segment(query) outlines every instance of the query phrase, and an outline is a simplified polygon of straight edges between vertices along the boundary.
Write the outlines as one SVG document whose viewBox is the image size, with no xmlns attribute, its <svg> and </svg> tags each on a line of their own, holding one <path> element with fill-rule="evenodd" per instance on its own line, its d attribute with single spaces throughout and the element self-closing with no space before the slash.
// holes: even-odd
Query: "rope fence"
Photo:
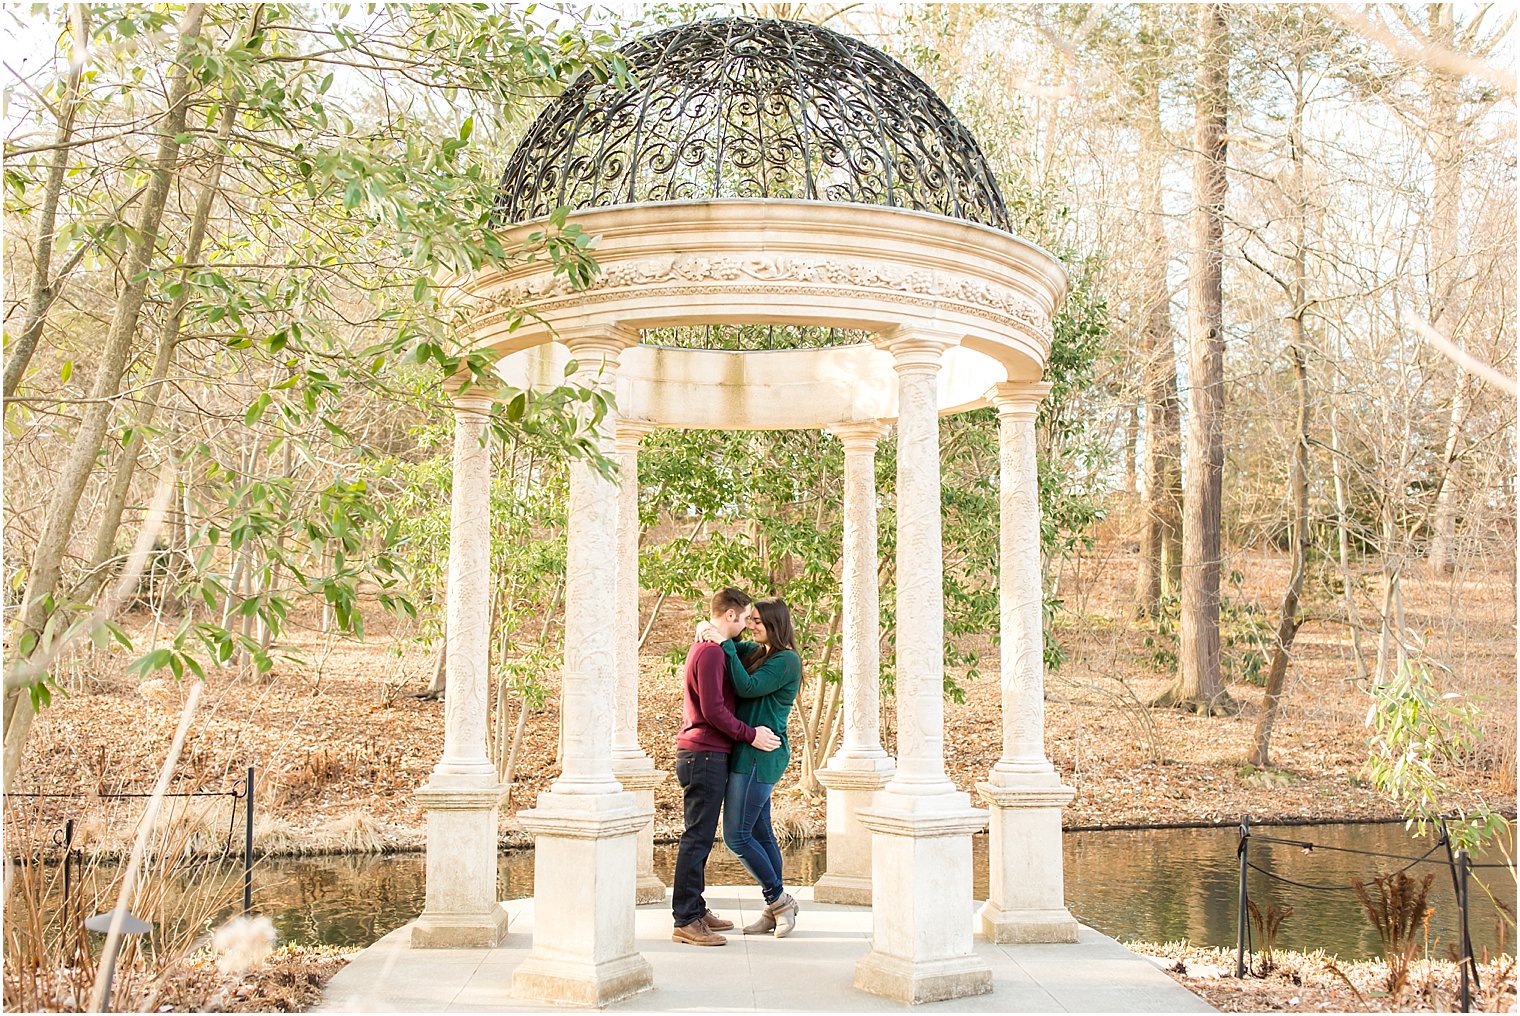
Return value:
<svg viewBox="0 0 1520 1016">
<path fill-rule="evenodd" d="M 1425 863 L 1441 865 L 1449 870 L 1458 911 L 1460 936 L 1460 1000 L 1462 1012 L 1471 1012 L 1471 988 L 1481 986 L 1473 953 L 1469 923 L 1468 878 L 1475 869 L 1514 869 L 1503 863 L 1474 863 L 1466 849 L 1455 849 L 1444 820 L 1440 821 L 1440 836 L 1430 849 L 1418 856 L 1317 843 L 1307 840 L 1276 837 L 1252 832 L 1248 820 L 1241 820 L 1237 848 L 1239 875 L 1236 978 L 1245 977 L 1247 952 L 1251 950 L 1247 874 L 1253 870 L 1270 881 L 1306 890 L 1324 892 L 1355 892 L 1364 882 L 1344 884 L 1318 884 L 1292 879 L 1265 868 L 1250 859 L 1249 849 L 1252 842 L 1293 847 L 1307 854 L 1323 851 L 1406 862 L 1394 871 L 1378 874 L 1378 878 L 1392 878 Z M 1439 852 L 1444 852 L 1445 857 L 1434 857 Z"/>
</svg>

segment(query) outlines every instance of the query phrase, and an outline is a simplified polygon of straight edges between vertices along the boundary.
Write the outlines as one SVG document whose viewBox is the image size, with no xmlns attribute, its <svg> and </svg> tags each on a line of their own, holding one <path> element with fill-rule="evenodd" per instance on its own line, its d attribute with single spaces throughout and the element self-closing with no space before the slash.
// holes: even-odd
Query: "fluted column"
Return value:
<svg viewBox="0 0 1520 1016">
<path fill-rule="evenodd" d="M 512 991 L 516 997 L 543 1003 L 599 1006 L 652 987 L 651 967 L 636 951 L 633 937 L 637 834 L 652 818 L 620 784 L 612 771 L 612 734 L 618 685 L 615 613 L 618 588 L 618 485 L 583 459 L 571 463 L 566 575 L 565 658 L 561 697 L 564 761 L 561 774 L 530 811 L 519 813 L 523 825 L 535 838 L 535 908 L 532 950 L 513 974 Z M 636 334 L 589 329 L 560 335 L 578 364 L 573 383 L 611 394 L 621 350 L 638 339 Z M 598 422 L 590 443 L 605 457 L 615 454 L 611 416 Z"/>
<path fill-rule="evenodd" d="M 991 810 L 989 849 L 989 899 L 979 915 L 982 933 L 995 942 L 1076 942 L 1078 924 L 1064 905 L 1061 812 L 1074 793 L 1061 782 L 1044 749 L 1043 625 L 1036 422 L 1039 406 L 1051 386 L 1036 382 L 1011 382 L 995 386 L 989 395 L 998 407 L 1000 438 L 1000 624 L 1002 711 L 1002 754 L 978 789 Z"/>
<path fill-rule="evenodd" d="M 498 807 L 505 790 L 500 784 L 487 747 L 487 696 L 490 629 L 489 606 L 491 533 L 490 520 L 491 445 L 488 431 L 491 397 L 476 391 L 454 396 L 455 421 L 449 555 L 446 592 L 446 678 L 444 751 L 426 786 L 415 795 L 427 812 L 426 896 L 424 909 L 412 931 L 412 946 L 426 948 L 490 947 L 498 943 L 506 930 L 507 918 L 497 899 L 497 843 Z"/>
<path fill-rule="evenodd" d="M 971 807 L 968 793 L 957 791 L 945 772 L 943 753 L 943 574 L 937 380 L 942 353 L 959 338 L 904 328 L 880 341 L 892 355 L 899 382 L 897 433 L 897 575 L 896 676 L 898 751 L 896 772 L 860 819 L 872 833 L 873 931 L 871 951 L 856 965 L 855 986 L 909 1004 L 984 994 L 992 990 L 991 967 L 973 953 L 972 928 L 966 911 L 972 895 L 971 834 L 987 826 L 987 813 Z"/>
<path fill-rule="evenodd" d="M 638 463 L 640 440 L 654 428 L 647 422 L 619 419 L 615 437 L 618 468 L 617 584 L 615 624 L 617 688 L 612 737 L 613 770 L 624 789 L 634 794 L 640 808 L 650 813 L 650 821 L 639 831 L 637 845 L 636 902 L 642 904 L 664 901 L 666 888 L 654 870 L 654 790 L 668 774 L 656 769 L 652 758 L 641 748 L 638 730 L 639 696 L 639 541 L 640 537 Z"/>
<path fill-rule="evenodd" d="M 877 492 L 875 478 L 875 454 L 886 427 L 875 421 L 832 428 L 844 448 L 844 525 L 842 555 L 843 642 L 842 665 L 844 728 L 842 745 L 816 776 L 826 790 L 827 870 L 814 886 L 814 899 L 820 902 L 867 905 L 871 903 L 871 833 L 861 824 L 860 813 L 892 776 L 895 764 L 880 742 L 880 693 Z"/>
</svg>

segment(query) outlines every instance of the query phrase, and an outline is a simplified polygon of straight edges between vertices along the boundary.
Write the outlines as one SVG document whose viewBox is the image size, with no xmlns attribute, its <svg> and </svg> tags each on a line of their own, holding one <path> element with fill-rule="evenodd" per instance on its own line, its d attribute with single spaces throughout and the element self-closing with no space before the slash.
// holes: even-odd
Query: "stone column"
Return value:
<svg viewBox="0 0 1520 1016">
<path fill-rule="evenodd" d="M 860 813 L 893 775 L 894 763 L 880 743 L 879 611 L 875 453 L 886 426 L 876 421 L 833 428 L 844 447 L 843 611 L 842 676 L 844 687 L 844 736 L 840 748 L 816 776 L 827 789 L 827 870 L 814 887 L 814 899 L 820 902 L 861 905 L 871 904 L 871 832 L 862 825 Z"/>
<path fill-rule="evenodd" d="M 1051 387 L 1046 383 L 1014 382 L 996 385 L 989 395 L 999 410 L 1001 483 L 1000 498 L 1000 620 L 1003 753 L 978 791 L 991 810 L 989 899 L 978 915 L 982 933 L 988 940 L 1001 943 L 1077 942 L 1078 924 L 1064 904 L 1061 812 L 1074 793 L 1062 784 L 1044 749 L 1042 581 L 1035 428 L 1038 406 Z"/>
<path fill-rule="evenodd" d="M 639 637 L 639 573 L 638 456 L 640 439 L 654 428 L 650 423 L 619 419 L 616 430 L 619 491 L 617 537 L 618 547 L 615 631 L 617 655 L 617 694 L 615 700 L 612 739 L 612 769 L 625 790 L 633 793 L 640 809 L 650 813 L 650 820 L 637 835 L 636 904 L 663 902 L 667 888 L 654 872 L 654 789 L 666 778 L 666 773 L 656 769 L 652 758 L 641 748 L 638 735 L 639 683 L 638 641 Z"/>
<path fill-rule="evenodd" d="M 564 760 L 561 775 L 539 796 L 534 809 L 518 815 L 535 840 L 535 906 L 532 950 L 513 974 L 512 995 L 541 1004 L 600 1006 L 653 987 L 650 966 L 634 947 L 634 908 L 637 834 L 652 818 L 618 782 L 612 769 L 612 735 L 618 678 L 615 613 L 619 487 L 583 459 L 571 463 L 567 537 L 565 653 L 562 693 Z M 589 329 L 560 335 L 578 364 L 575 383 L 612 392 L 620 351 L 638 338 L 615 331 Z M 592 440 L 602 455 L 614 454 L 611 417 L 602 419 Z"/>
<path fill-rule="evenodd" d="M 854 984 L 860 989 L 913 1005 L 991 992 L 991 967 L 973 953 L 971 834 L 987 826 L 987 812 L 971 807 L 969 795 L 956 789 L 945 773 L 943 755 L 943 575 L 937 379 L 942 353 L 957 337 L 901 328 L 880 343 L 892 353 L 899 378 L 897 475 L 898 491 L 896 678 L 898 753 L 896 772 L 870 808 L 860 812 L 863 824 L 872 832 L 873 949 L 857 963 Z"/>
<path fill-rule="evenodd" d="M 427 812 L 426 892 L 424 910 L 412 927 L 411 945 L 422 948 L 489 948 L 499 943 L 507 928 L 507 913 L 498 905 L 497 884 L 498 807 L 506 789 L 501 784 L 487 748 L 487 701 L 489 637 L 491 448 L 487 431 L 491 401 L 486 394 L 471 392 L 454 397 L 455 422 L 449 556 L 447 567 L 445 737 L 443 756 L 430 775 L 429 783 L 414 795 Z"/>
</svg>

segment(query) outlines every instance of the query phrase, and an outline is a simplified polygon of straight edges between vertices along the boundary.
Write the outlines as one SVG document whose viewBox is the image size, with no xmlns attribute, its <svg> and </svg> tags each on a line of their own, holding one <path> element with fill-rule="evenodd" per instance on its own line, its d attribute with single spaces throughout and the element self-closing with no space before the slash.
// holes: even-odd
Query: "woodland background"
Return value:
<svg viewBox="0 0 1520 1016">
<path fill-rule="evenodd" d="M 1515 372 L 1515 15 L 1496 5 L 653 5 L 634 10 L 498 7 L 107 4 L 10 11 L 5 155 L 4 567 L 6 791 L 142 788 L 157 770 L 188 681 L 205 680 L 208 695 L 176 780 L 209 788 L 258 765 L 266 850 L 418 846 L 421 814 L 407 800 L 438 756 L 451 425 L 442 379 L 463 370 L 487 377 L 488 358 L 462 348 L 439 281 L 454 271 L 537 256 L 582 279 L 595 270 L 595 241 L 555 219 L 528 250 L 503 250 L 492 234 L 495 178 L 536 110 L 580 72 L 622 77 L 618 41 L 661 24 L 737 11 L 820 20 L 896 55 L 934 86 L 982 143 L 1021 232 L 1064 258 L 1074 285 L 1058 324 L 1040 436 L 1051 755 L 1080 793 L 1068 821 L 1085 824 L 1460 812 L 1471 840 L 1501 832 L 1515 795 L 1515 399 L 1439 350 L 1446 345 L 1512 379 Z M 815 768 L 837 743 L 842 449 L 824 433 L 656 433 L 641 459 L 643 741 L 665 763 L 678 714 L 677 668 L 704 592 L 729 581 L 786 597 L 796 614 L 808 676 L 794 724 L 793 822 L 816 827 Z M 492 748 L 522 807 L 554 776 L 567 457 L 579 455 L 596 403 L 572 387 L 534 394 L 498 389 Z M 996 432 L 990 409 L 943 420 L 950 770 L 966 787 L 996 759 Z M 893 444 L 880 451 L 884 692 L 892 690 Z M 682 341 L 751 346 L 817 342 L 804 330 L 713 328 Z M 21 826 L 50 818 L 30 804 Z"/>
</svg>

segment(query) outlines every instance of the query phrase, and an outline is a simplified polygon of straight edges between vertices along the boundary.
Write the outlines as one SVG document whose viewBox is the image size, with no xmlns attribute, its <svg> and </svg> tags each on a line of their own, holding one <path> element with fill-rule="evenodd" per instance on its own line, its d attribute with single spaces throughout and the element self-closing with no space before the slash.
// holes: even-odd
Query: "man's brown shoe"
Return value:
<svg viewBox="0 0 1520 1016">
<path fill-rule="evenodd" d="M 710 930 L 718 932 L 730 930 L 735 927 L 735 922 L 722 918 L 709 909 L 705 913 L 702 919 Z"/>
<path fill-rule="evenodd" d="M 728 940 L 724 937 L 711 931 L 703 919 L 699 919 L 689 924 L 675 928 L 672 935 L 672 941 L 679 943 L 701 946 L 725 946 Z"/>
</svg>

